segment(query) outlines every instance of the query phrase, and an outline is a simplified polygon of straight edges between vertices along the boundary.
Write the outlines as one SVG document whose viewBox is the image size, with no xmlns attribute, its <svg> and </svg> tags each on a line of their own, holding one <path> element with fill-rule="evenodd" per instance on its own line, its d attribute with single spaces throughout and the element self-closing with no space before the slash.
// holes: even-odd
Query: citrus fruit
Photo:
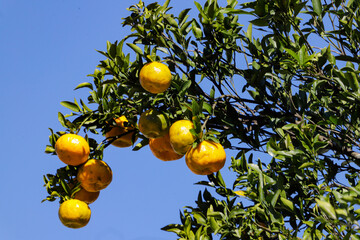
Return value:
<svg viewBox="0 0 360 240">
<path fill-rule="evenodd" d="M 56 141 L 55 148 L 56 153 L 61 161 L 68 165 L 75 166 L 79 165 L 87 161 L 90 151 L 89 145 L 87 141 L 81 136 L 74 134 L 68 133 L 70 134 L 65 134 L 63 135 Z"/>
<path fill-rule="evenodd" d="M 170 139 L 170 143 L 175 152 L 182 155 L 186 153 L 192 146 L 192 145 L 196 139 L 196 137 L 189 131 L 194 128 L 192 121 L 188 120 L 179 120 L 172 124 L 169 130 Z"/>
<path fill-rule="evenodd" d="M 98 198 L 100 194 L 100 190 L 99 192 L 90 192 L 86 191 L 83 187 L 80 186 L 80 190 L 75 193 L 73 197 L 74 199 L 78 199 L 79 200 L 87 203 L 88 204 L 95 202 Z M 76 180 L 75 179 L 75 184 L 70 183 L 69 185 L 72 190 L 75 188 L 76 184 Z"/>
<path fill-rule="evenodd" d="M 110 131 L 105 134 L 106 138 L 111 138 L 108 140 L 112 141 L 111 144 L 115 146 L 120 148 L 132 146 L 133 142 L 132 141 L 134 134 L 135 134 L 133 126 L 125 126 L 128 121 L 126 117 L 125 116 L 121 116 L 121 117 L 115 119 L 117 126 L 112 126 L 110 130 Z M 110 139 L 119 136 L 121 136 L 115 139 Z M 136 141 L 136 138 L 133 140 Z"/>
<path fill-rule="evenodd" d="M 81 187 L 81 189 L 77 192 L 74 195 L 74 199 L 77 199 L 83 201 L 88 204 L 90 204 L 96 201 L 99 196 L 100 192 L 101 191 L 95 192 L 90 192 Z"/>
<path fill-rule="evenodd" d="M 72 199 L 65 201 L 60 205 L 58 213 L 60 221 L 67 227 L 72 228 L 79 228 L 83 227 L 87 225 L 90 219 L 91 215 L 91 211 L 89 207 L 85 202 L 75 199 Z"/>
<path fill-rule="evenodd" d="M 112 171 L 111 169 L 106 162 L 105 162 L 101 160 L 91 159 L 87 161 L 87 162 L 80 166 L 79 171 L 78 169 L 77 179 L 81 184 L 81 185 L 86 191 L 93 192 L 97 192 L 103 189 L 104 189 L 111 183 L 112 179 Z"/>
<path fill-rule="evenodd" d="M 150 149 L 154 155 L 156 157 L 164 161 L 168 161 L 175 160 L 179 159 L 183 157 L 183 153 L 182 155 L 176 153 L 173 149 L 170 143 L 170 139 L 169 134 L 167 134 L 163 136 L 162 137 L 153 139 L 149 139 L 149 145 Z"/>
<path fill-rule="evenodd" d="M 76 199 L 86 202 L 88 204 L 90 204 L 97 200 L 98 196 L 99 198 L 100 191 L 98 192 L 90 192 L 86 191 L 80 184 L 80 190 L 79 190 L 74 194 L 72 194 L 72 196 L 75 200 Z M 78 183 L 76 179 L 75 179 L 71 181 L 73 182 L 68 183 L 68 184 L 72 191 L 74 190 Z"/>
<path fill-rule="evenodd" d="M 168 89 L 171 83 L 171 77 L 172 79 L 171 73 L 169 69 L 165 64 L 158 62 L 152 62 L 144 65 L 140 71 L 139 76 L 140 83 L 143 88 L 147 91 L 154 94 L 161 93 Z"/>
<path fill-rule="evenodd" d="M 200 143 L 194 148 L 189 149 L 185 156 L 185 160 L 187 165 L 192 172 L 199 175 L 208 175 L 215 172 L 219 171 L 224 165 L 226 160 L 226 154 L 224 149 L 221 144 L 214 142 L 210 140 L 205 140 Z"/>
<path fill-rule="evenodd" d="M 168 131 L 169 125 L 169 121 L 167 117 L 163 114 L 158 111 L 153 109 L 149 109 L 141 114 L 139 120 L 138 126 L 140 131 L 145 137 L 150 138 L 157 138 L 165 135 Z"/>
</svg>

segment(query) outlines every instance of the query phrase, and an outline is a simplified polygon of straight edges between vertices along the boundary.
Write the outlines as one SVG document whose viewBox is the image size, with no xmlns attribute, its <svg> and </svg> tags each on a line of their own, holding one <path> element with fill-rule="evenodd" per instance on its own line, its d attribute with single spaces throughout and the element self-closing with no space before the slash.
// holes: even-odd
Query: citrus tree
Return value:
<svg viewBox="0 0 360 240">
<path fill-rule="evenodd" d="M 61 103 L 72 111 L 67 114 L 59 113 L 58 119 L 65 129 L 51 132 L 46 152 L 70 159 L 54 174 L 45 174 L 44 179 L 48 195 L 45 200 L 53 201 L 59 199 L 62 204 L 74 199 L 88 185 L 101 187 L 89 189 L 93 193 L 104 189 L 111 181 L 111 169 L 102 159 L 103 152 L 109 147 L 131 147 L 136 151 L 149 144 L 155 156 L 165 161 L 184 158 L 191 171 L 206 177 L 197 184 L 205 185 L 192 207 L 186 207 L 181 214 L 179 223 L 165 226 L 163 230 L 175 233 L 179 239 L 213 239 L 216 235 L 221 239 L 359 239 L 360 199 L 359 171 L 360 167 L 360 115 L 359 58 L 360 44 L 360 13 L 358 0 L 256 0 L 248 2 L 207 0 L 204 5 L 195 2 L 196 18 L 189 18 L 189 8 L 174 16 L 168 0 L 164 4 L 140 2 L 128 8 L 129 16 L 123 19 L 123 26 L 131 29 L 132 33 L 119 41 L 107 44 L 107 51 L 98 51 L 105 57 L 90 76 L 92 81 L 79 84 L 75 89 L 88 88 L 90 93 L 87 99 Z M 230 168 L 236 180 L 226 184 L 219 171 L 224 165 L 225 159 L 231 161 Z M 68 140 L 58 144 L 60 137 L 72 138 L 71 134 L 85 136 L 86 143 Z M 84 154 L 88 162 L 72 164 L 72 156 L 82 160 Z M 97 172 L 95 177 L 88 176 L 88 167 Z M 226 156 L 224 149 L 231 149 L 235 156 Z M 103 137 L 101 143 L 94 136 Z M 86 149 L 88 143 L 89 152 L 77 149 Z"/>
</svg>

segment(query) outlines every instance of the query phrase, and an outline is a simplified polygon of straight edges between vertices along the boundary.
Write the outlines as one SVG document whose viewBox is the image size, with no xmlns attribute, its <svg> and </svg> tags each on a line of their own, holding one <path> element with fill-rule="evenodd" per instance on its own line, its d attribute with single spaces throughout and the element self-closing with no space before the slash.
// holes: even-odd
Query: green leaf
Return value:
<svg viewBox="0 0 360 240">
<path fill-rule="evenodd" d="M 335 56 L 331 53 L 331 50 L 330 45 L 326 48 L 326 52 L 325 52 L 327 60 L 328 60 L 331 65 L 335 65 L 336 64 L 336 60 Z"/>
<path fill-rule="evenodd" d="M 55 149 L 51 146 L 47 145 L 45 151 L 45 153 L 54 153 L 55 151 Z"/>
<path fill-rule="evenodd" d="M 63 127 L 67 128 L 66 124 L 66 120 L 64 116 L 61 112 L 58 112 L 58 119 L 61 124 Z"/>
<path fill-rule="evenodd" d="M 90 91 L 91 96 L 95 103 L 96 102 L 98 105 L 99 103 L 99 99 L 96 91 L 92 91 L 91 93 Z"/>
<path fill-rule="evenodd" d="M 326 215 L 330 218 L 333 219 L 337 219 L 336 213 L 334 208 L 329 202 L 318 199 L 315 199 L 315 200 L 320 208 L 325 214 Z"/>
<path fill-rule="evenodd" d="M 108 43 L 107 50 L 107 51 L 109 55 L 111 58 L 112 59 L 114 59 L 116 56 L 117 51 L 116 47 L 117 48 L 116 44 L 111 44 L 108 40 L 107 45 Z"/>
<path fill-rule="evenodd" d="M 170 2 L 170 0 L 166 0 L 163 6 L 163 7 L 167 8 Z"/>
<path fill-rule="evenodd" d="M 253 25 L 262 27 L 267 26 L 269 25 L 268 21 L 264 19 L 254 19 L 256 20 L 252 20 L 249 22 L 253 24 Z"/>
<path fill-rule="evenodd" d="M 359 91 L 359 84 L 357 75 L 353 72 L 349 72 L 345 73 L 345 75 L 348 80 L 350 87 L 355 91 Z"/>
<path fill-rule="evenodd" d="M 52 129 L 50 127 L 49 129 L 51 133 L 51 135 L 49 137 L 49 141 L 52 147 L 55 147 L 56 142 L 58 138 L 59 137 L 55 134 L 54 133 Z"/>
<path fill-rule="evenodd" d="M 213 100 L 215 96 L 215 88 L 213 85 L 210 91 L 210 99 L 212 99 Z"/>
<path fill-rule="evenodd" d="M 252 24 L 250 23 L 247 30 L 246 35 L 246 36 L 251 42 L 252 38 Z"/>
<path fill-rule="evenodd" d="M 180 96 L 183 96 L 185 92 L 189 89 L 192 83 L 191 80 L 187 80 L 189 81 L 186 81 L 182 84 L 181 89 L 179 93 Z"/>
<path fill-rule="evenodd" d="M 297 53 L 290 49 L 286 48 L 283 49 L 290 55 L 298 62 L 299 62 L 299 55 Z"/>
<path fill-rule="evenodd" d="M 180 25 L 184 24 L 184 21 L 187 19 L 188 15 L 187 16 L 188 12 L 192 9 L 191 8 L 187 8 L 180 12 L 178 19 Z"/>
<path fill-rule="evenodd" d="M 175 19 L 168 15 L 166 15 L 164 19 L 168 22 L 168 24 L 172 26 L 173 27 L 178 28 L 178 24 L 175 20 Z"/>
<path fill-rule="evenodd" d="M 224 181 L 220 172 L 220 171 L 216 173 L 216 178 L 217 182 L 219 185 L 220 186 L 225 188 L 226 186 L 225 181 Z"/>
<path fill-rule="evenodd" d="M 289 212 L 294 212 L 294 206 L 293 202 L 283 197 L 280 197 L 280 200 L 287 210 L 291 211 Z"/>
<path fill-rule="evenodd" d="M 60 104 L 69 109 L 75 112 L 81 112 L 81 110 L 78 106 L 77 104 L 67 101 L 62 101 Z"/>
<path fill-rule="evenodd" d="M 203 19 L 203 23 L 207 23 L 208 22 L 208 18 L 204 12 L 204 10 L 202 8 L 201 4 L 197 2 L 194 2 L 194 3 L 196 6 L 200 14 Z"/>
<path fill-rule="evenodd" d="M 210 3 L 209 7 L 207 9 L 207 16 L 209 16 L 212 20 L 217 16 L 218 12 L 219 11 L 217 5 L 216 7 L 216 3 L 215 1 L 211 3 Z"/>
<path fill-rule="evenodd" d="M 142 56 L 144 55 L 144 54 L 141 48 L 139 47 L 135 44 L 130 43 L 126 43 L 132 50 Z"/>
<path fill-rule="evenodd" d="M 82 82 L 84 83 L 80 83 L 74 90 L 76 90 L 82 88 L 88 88 L 92 90 L 93 90 L 93 87 L 91 83 L 87 82 Z"/>
<path fill-rule="evenodd" d="M 203 109 L 205 110 L 210 114 L 212 114 L 213 113 L 212 108 L 212 107 L 208 102 L 204 102 L 203 105 Z"/>
<path fill-rule="evenodd" d="M 314 12 L 320 17 L 322 16 L 322 5 L 321 0 L 312 0 L 313 8 Z"/>
<path fill-rule="evenodd" d="M 198 39 L 200 39 L 202 36 L 202 31 L 200 27 L 198 25 L 196 21 L 192 21 L 192 29 L 194 36 Z"/>
<path fill-rule="evenodd" d="M 219 224 L 217 222 L 214 217 L 210 217 L 209 219 L 210 227 L 214 230 L 212 231 L 217 232 L 220 228 Z"/>
<path fill-rule="evenodd" d="M 160 229 L 162 230 L 170 232 L 175 232 L 173 233 L 179 234 L 183 232 L 182 229 L 183 226 L 179 224 L 170 224 Z"/>
<path fill-rule="evenodd" d="M 199 115 L 201 111 L 200 107 L 196 100 L 192 100 L 192 112 L 193 116 L 199 116 Z"/>
<path fill-rule="evenodd" d="M 315 164 L 311 162 L 306 162 L 302 164 L 299 168 L 299 169 L 303 169 L 308 167 L 312 167 L 316 165 Z"/>
<path fill-rule="evenodd" d="M 194 212 L 193 215 L 199 225 L 200 224 L 206 226 L 207 224 L 206 218 L 204 217 L 202 213 Z"/>
<path fill-rule="evenodd" d="M 88 107 L 86 105 L 82 100 L 81 98 L 80 101 L 80 102 L 82 106 L 83 107 L 85 112 L 88 111 L 86 112 L 91 112 L 92 110 Z"/>
<path fill-rule="evenodd" d="M 191 23 L 192 25 L 192 21 L 187 21 L 189 22 L 185 22 L 181 27 L 180 30 L 181 34 L 186 35 L 187 35 L 190 30 L 188 28 Z"/>
</svg>

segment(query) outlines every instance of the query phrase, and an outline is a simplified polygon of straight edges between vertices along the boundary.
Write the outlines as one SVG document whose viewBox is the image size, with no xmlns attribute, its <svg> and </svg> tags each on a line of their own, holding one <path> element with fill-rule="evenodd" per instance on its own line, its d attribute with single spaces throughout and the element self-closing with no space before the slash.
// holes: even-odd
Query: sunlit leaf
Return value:
<svg viewBox="0 0 360 240">
<path fill-rule="evenodd" d="M 78 105 L 72 102 L 66 101 L 62 101 L 61 104 L 62 105 L 67 108 L 75 112 L 80 112 L 81 110 L 78 106 Z"/>
</svg>

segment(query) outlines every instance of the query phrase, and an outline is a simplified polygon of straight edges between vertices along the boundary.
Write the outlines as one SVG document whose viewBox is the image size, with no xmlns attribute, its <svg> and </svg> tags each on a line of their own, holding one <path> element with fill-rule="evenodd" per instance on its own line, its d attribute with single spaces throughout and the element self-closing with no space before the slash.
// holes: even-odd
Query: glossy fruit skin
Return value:
<svg viewBox="0 0 360 240">
<path fill-rule="evenodd" d="M 55 145 L 55 149 L 56 153 L 61 161 L 68 165 L 75 166 L 82 164 L 87 161 L 90 153 L 90 148 L 88 142 L 81 136 L 74 134 L 68 133 L 70 134 L 65 134 L 60 137 L 57 141 Z"/>
<path fill-rule="evenodd" d="M 192 121 L 188 120 L 179 120 L 174 123 L 171 126 L 169 130 L 170 139 L 170 143 L 172 147 L 176 153 L 184 155 L 192 146 L 192 145 L 196 139 L 196 137 L 189 130 L 194 128 Z"/>
<path fill-rule="evenodd" d="M 77 178 L 77 180 L 81 183 L 81 187 L 85 189 L 86 191 L 91 192 L 97 192 L 103 189 L 104 189 L 111 183 L 112 179 L 112 171 L 111 169 L 106 162 L 102 161 L 103 160 L 89 159 L 85 164 L 81 165 L 78 171 Z"/>
<path fill-rule="evenodd" d="M 224 165 L 226 160 L 226 154 L 224 149 L 221 144 L 214 142 L 210 140 L 205 140 L 200 143 L 194 148 L 189 149 L 185 156 L 185 160 L 187 165 L 192 172 L 199 175 L 208 175 L 215 172 L 219 171 Z"/>
<path fill-rule="evenodd" d="M 167 161 L 177 160 L 183 157 L 183 154 L 177 154 L 173 149 L 170 143 L 170 139 L 169 134 L 167 134 L 162 137 L 154 139 L 149 139 L 149 145 L 150 149 L 155 157 L 159 158 L 160 160 Z"/>
<path fill-rule="evenodd" d="M 117 126 L 113 126 L 110 130 L 110 131 L 105 134 L 106 138 L 111 138 L 124 134 L 126 135 L 124 135 L 118 138 L 111 142 L 112 145 L 120 148 L 129 147 L 133 145 L 133 144 L 132 140 L 135 133 L 134 130 L 134 127 L 130 126 L 125 126 L 124 122 L 125 123 L 128 122 L 127 118 L 124 116 L 118 117 L 120 118 L 115 119 Z M 127 134 L 124 133 L 126 133 L 130 131 L 133 131 Z M 134 143 L 137 139 L 135 136 Z"/>
<path fill-rule="evenodd" d="M 158 111 L 153 109 L 149 109 L 141 114 L 139 120 L 138 124 L 139 130 L 145 137 L 150 138 L 156 138 L 161 137 L 168 133 L 169 125 L 169 121 L 167 117 L 163 114 Z"/>
<path fill-rule="evenodd" d="M 59 208 L 58 215 L 60 220 L 66 227 L 73 228 L 81 228 L 87 225 L 90 219 L 91 215 L 91 211 L 89 207 L 85 202 L 75 199 L 71 199 L 62 203 Z"/>
<path fill-rule="evenodd" d="M 94 202 L 98 199 L 100 192 L 101 191 L 95 192 L 90 192 L 81 187 L 81 189 L 77 192 L 74 195 L 74 199 L 77 199 L 82 201 L 88 204 L 90 204 Z"/>
<path fill-rule="evenodd" d="M 140 71 L 139 76 L 139 80 L 142 87 L 148 92 L 156 94 L 161 93 L 167 90 L 171 84 L 172 75 L 169 69 L 165 64 L 158 62 L 152 62 L 144 65 Z"/>
<path fill-rule="evenodd" d="M 100 192 L 89 192 L 82 188 L 80 184 L 80 190 L 79 190 L 74 194 L 72 194 L 72 198 L 77 199 L 83 201 L 88 204 L 90 204 L 94 202 L 98 199 Z M 72 191 L 73 191 L 77 184 L 78 183 L 76 179 L 69 183 L 68 184 Z"/>
</svg>

